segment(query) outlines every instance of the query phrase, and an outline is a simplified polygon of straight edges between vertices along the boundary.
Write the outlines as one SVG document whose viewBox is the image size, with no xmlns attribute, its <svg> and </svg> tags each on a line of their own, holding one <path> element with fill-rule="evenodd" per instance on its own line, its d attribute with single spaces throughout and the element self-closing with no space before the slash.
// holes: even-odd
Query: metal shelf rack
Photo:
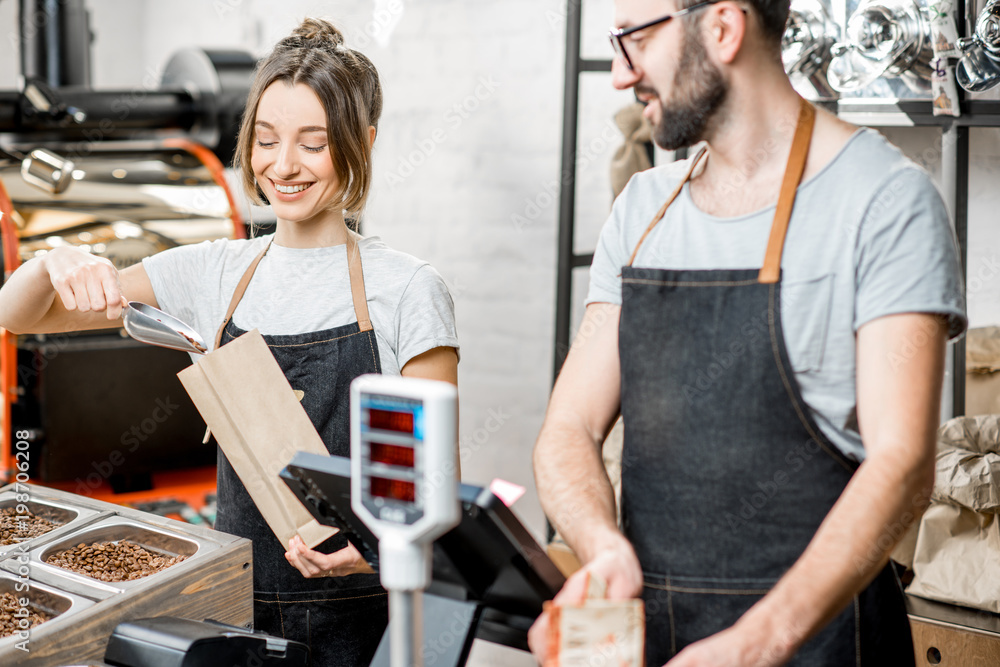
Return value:
<svg viewBox="0 0 1000 667">
<path fill-rule="evenodd" d="M 580 74 L 588 72 L 611 72 L 611 60 L 581 59 L 580 46 L 582 26 L 582 0 L 567 0 L 564 111 L 562 140 L 560 192 L 558 217 L 556 310 L 553 381 L 561 368 L 569 349 L 572 300 L 572 271 L 577 268 L 590 266 L 594 253 L 578 254 L 574 252 L 576 176 L 576 159 L 578 139 L 579 95 Z"/>
</svg>

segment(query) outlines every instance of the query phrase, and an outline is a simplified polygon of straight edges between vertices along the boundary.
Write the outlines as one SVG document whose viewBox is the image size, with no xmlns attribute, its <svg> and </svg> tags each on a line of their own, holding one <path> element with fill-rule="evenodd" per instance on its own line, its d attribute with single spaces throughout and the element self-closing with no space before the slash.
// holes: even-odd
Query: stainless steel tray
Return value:
<svg viewBox="0 0 1000 667">
<path fill-rule="evenodd" d="M 27 496 L 28 500 L 23 503 L 32 514 L 43 517 L 60 524 L 49 532 L 19 543 L 0 545 L 0 560 L 16 554 L 22 554 L 27 550 L 31 550 L 77 530 L 110 513 L 109 511 L 104 511 L 56 499 L 43 492 L 40 487 L 26 486 L 27 490 L 24 494 L 15 493 L 15 490 L 0 491 L 0 509 L 15 507 L 19 504 L 18 496 Z M 12 485 L 4 488 L 12 489 Z"/>
<path fill-rule="evenodd" d="M 18 484 L 10 484 L 0 488 L 0 494 L 25 489 L 32 500 L 61 504 L 77 510 L 91 510 L 101 517 L 116 515 L 133 519 L 145 524 L 155 525 L 171 532 L 179 532 L 185 535 L 192 535 L 200 539 L 222 545 L 229 544 L 241 538 L 214 530 L 210 528 L 171 519 L 125 506 L 99 500 L 65 491 L 42 486 Z M 82 513 L 90 517 L 90 512 Z"/>
<path fill-rule="evenodd" d="M 33 499 L 39 499 L 57 501 L 78 508 L 83 508 L 102 512 L 119 506 L 85 496 L 54 488 L 31 484 L 11 483 L 0 488 L 0 493 L 25 491 Z"/>
<path fill-rule="evenodd" d="M 12 574 L 0 572 L 0 593 L 11 593 L 20 598 L 27 598 L 30 607 L 50 614 L 55 617 L 42 624 L 34 626 L 29 632 L 29 648 L 30 646 L 30 633 L 43 626 L 47 628 L 52 624 L 72 622 L 72 617 L 96 603 L 90 600 L 34 581 L 21 579 Z M 19 634 L 0 638 L 0 654 L 22 640 Z M 18 590 L 18 584 L 28 583 L 28 590 Z"/>
<path fill-rule="evenodd" d="M 30 551 L 27 564 L 32 578 L 62 588 L 66 587 L 66 582 L 77 582 L 91 589 L 118 593 L 149 585 L 155 587 L 160 576 L 166 573 L 188 568 L 197 568 L 209 553 L 222 547 L 218 543 L 198 536 L 168 530 L 160 526 L 134 519 L 117 516 L 111 516 L 99 520 L 88 526 Z M 106 582 L 44 562 L 51 555 L 82 543 L 115 542 L 125 538 L 149 550 L 170 556 L 184 555 L 187 559 L 149 576 L 130 581 Z M 0 564 L 0 568 L 10 571 L 17 571 L 13 567 L 20 559 L 10 558 Z"/>
</svg>

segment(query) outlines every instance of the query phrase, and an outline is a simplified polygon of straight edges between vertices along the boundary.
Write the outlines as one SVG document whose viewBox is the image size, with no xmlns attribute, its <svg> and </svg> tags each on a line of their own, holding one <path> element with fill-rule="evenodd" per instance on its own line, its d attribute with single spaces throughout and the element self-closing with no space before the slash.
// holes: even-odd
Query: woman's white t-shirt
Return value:
<svg viewBox="0 0 1000 667">
<path fill-rule="evenodd" d="M 356 322 L 349 278 L 345 245 L 316 248 L 287 248 L 273 243 L 257 269 L 232 319 L 235 325 L 244 330 L 258 329 L 263 335 L 289 335 L 324 330 Z M 389 248 L 377 236 L 359 240 L 369 314 L 375 331 L 383 374 L 397 375 L 409 359 L 441 345 L 458 349 L 453 302 L 444 280 L 428 263 Z M 223 239 L 170 249 L 142 260 L 160 309 L 192 326 L 211 348 L 237 284 L 251 262 L 274 237 L 266 236 L 248 240 Z"/>
</svg>

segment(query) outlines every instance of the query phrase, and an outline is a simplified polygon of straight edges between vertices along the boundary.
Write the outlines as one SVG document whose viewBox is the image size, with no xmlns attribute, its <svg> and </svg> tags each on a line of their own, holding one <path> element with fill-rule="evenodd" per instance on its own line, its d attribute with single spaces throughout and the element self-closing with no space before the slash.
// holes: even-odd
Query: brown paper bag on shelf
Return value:
<svg viewBox="0 0 1000 667">
<path fill-rule="evenodd" d="M 969 329 L 966 336 L 966 390 L 965 413 L 968 416 L 1000 413 L 1000 327 L 991 326 Z"/>
<path fill-rule="evenodd" d="M 299 535 L 308 548 L 314 547 L 336 533 L 337 529 L 318 523 L 278 476 L 297 451 L 328 455 L 323 442 L 259 332 L 253 330 L 201 358 L 198 362 L 177 375 L 266 521 L 282 545 L 287 546 L 292 536 Z"/>
<path fill-rule="evenodd" d="M 974 417 L 960 417 L 945 423 L 939 430 L 935 485 L 931 504 L 921 519 L 913 561 L 914 579 L 907 592 L 925 598 L 1000 613 L 1000 525 L 997 520 L 1000 509 L 1000 414 Z"/>
</svg>

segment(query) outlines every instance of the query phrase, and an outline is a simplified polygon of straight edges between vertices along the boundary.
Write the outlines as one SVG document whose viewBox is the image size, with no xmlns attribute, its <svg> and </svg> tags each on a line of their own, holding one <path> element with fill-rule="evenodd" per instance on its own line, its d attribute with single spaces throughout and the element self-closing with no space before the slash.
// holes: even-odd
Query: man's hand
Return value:
<svg viewBox="0 0 1000 667">
<path fill-rule="evenodd" d="M 751 667 L 770 667 L 772 663 L 766 663 L 748 660 L 744 650 L 740 647 L 741 642 L 730 636 L 735 631 L 731 628 L 688 646 L 666 664 L 670 667 Z"/>
<path fill-rule="evenodd" d="M 289 549 L 285 554 L 286 560 L 306 578 L 333 577 L 361 573 L 373 573 L 374 571 L 352 544 L 331 554 L 324 554 L 308 548 L 298 536 L 294 536 L 289 543 Z"/>
<path fill-rule="evenodd" d="M 664 667 L 779 667 L 790 659 L 796 642 L 790 640 L 778 649 L 765 645 L 769 638 L 762 629 L 752 630 L 744 623 L 739 623 L 723 631 L 687 646 Z"/>
<path fill-rule="evenodd" d="M 641 594 L 643 582 L 641 569 L 638 560 L 630 543 L 619 533 L 616 538 L 611 538 L 603 549 L 585 566 L 571 576 L 553 600 L 554 604 L 580 604 L 585 600 L 588 574 L 592 573 L 607 582 L 607 599 L 616 600 L 623 600 L 637 597 Z M 533 655 L 542 664 L 548 652 L 548 630 L 550 618 L 547 612 L 539 617 L 529 631 L 528 639 Z"/>
</svg>

